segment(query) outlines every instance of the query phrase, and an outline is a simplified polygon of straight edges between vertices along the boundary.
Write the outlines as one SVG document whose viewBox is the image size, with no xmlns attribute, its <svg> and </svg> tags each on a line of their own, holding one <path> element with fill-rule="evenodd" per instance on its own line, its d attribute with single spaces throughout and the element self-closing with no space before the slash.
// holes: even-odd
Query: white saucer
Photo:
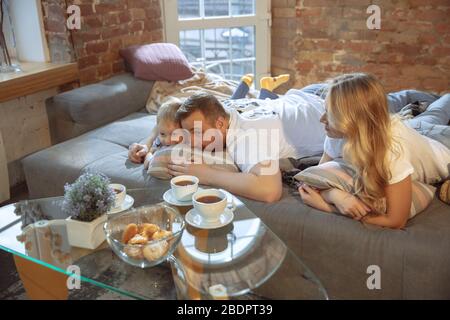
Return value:
<svg viewBox="0 0 450 320">
<path fill-rule="evenodd" d="M 211 223 L 209 222 L 205 222 L 197 211 L 193 208 L 186 213 L 185 218 L 186 222 L 190 225 L 197 228 L 202 229 L 216 229 L 227 225 L 233 221 L 234 217 L 233 211 L 228 208 L 221 214 L 219 220 L 216 222 Z"/>
<path fill-rule="evenodd" d="M 106 213 L 109 215 L 115 214 L 129 209 L 133 206 L 134 202 L 134 198 L 127 194 L 123 202 L 121 207 L 116 208 L 112 209 Z"/>
<path fill-rule="evenodd" d="M 163 200 L 172 205 L 179 206 L 192 206 L 192 199 L 190 199 L 186 201 L 182 201 L 178 200 L 173 196 L 172 189 L 168 189 L 163 195 Z M 198 188 L 198 191 L 203 190 L 202 188 Z"/>
</svg>

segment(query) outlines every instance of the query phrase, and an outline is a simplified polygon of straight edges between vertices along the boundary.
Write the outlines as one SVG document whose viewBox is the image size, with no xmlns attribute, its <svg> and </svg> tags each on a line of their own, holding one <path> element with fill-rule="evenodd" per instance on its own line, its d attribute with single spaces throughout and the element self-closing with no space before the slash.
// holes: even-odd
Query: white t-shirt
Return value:
<svg viewBox="0 0 450 320">
<path fill-rule="evenodd" d="M 410 175 L 413 181 L 418 181 L 429 184 L 436 183 L 449 177 L 450 157 L 450 150 L 445 146 L 439 142 L 422 135 L 413 129 L 407 126 L 399 119 L 395 117 L 392 120 L 392 133 L 394 141 L 392 149 L 388 151 L 387 158 L 390 165 L 391 178 L 388 184 L 393 184 L 402 181 Z M 342 139 L 335 139 L 327 137 L 324 144 L 324 151 L 333 158 L 342 157 L 342 147 L 346 141 Z"/>
<path fill-rule="evenodd" d="M 227 152 L 243 172 L 249 172 L 256 164 L 266 161 L 292 157 L 297 158 L 320 154 L 323 150 L 325 135 L 324 127 L 320 122 L 320 117 L 325 112 L 324 101 L 316 96 L 296 90 L 274 100 L 246 99 L 250 103 L 255 102 L 258 106 L 242 113 L 238 113 L 233 107 L 229 108 L 230 116 L 230 124 L 226 140 Z"/>
<path fill-rule="evenodd" d="M 332 158 L 334 159 L 341 158 L 342 156 L 342 150 L 345 143 L 345 139 L 331 138 L 327 136 L 326 136 L 324 144 L 324 152 Z"/>
</svg>

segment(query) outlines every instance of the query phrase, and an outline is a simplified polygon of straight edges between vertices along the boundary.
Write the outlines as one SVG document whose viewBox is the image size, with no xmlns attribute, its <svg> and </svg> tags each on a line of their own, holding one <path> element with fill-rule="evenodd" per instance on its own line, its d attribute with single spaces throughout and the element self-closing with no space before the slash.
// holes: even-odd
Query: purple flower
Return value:
<svg viewBox="0 0 450 320">
<path fill-rule="evenodd" d="M 109 187 L 110 181 L 105 175 L 101 174 L 88 172 L 82 175 L 72 184 L 67 184 L 64 186 L 65 194 L 62 206 L 64 211 L 74 218 L 83 221 L 90 221 L 94 220 L 112 208 L 115 198 L 113 190 Z"/>
</svg>

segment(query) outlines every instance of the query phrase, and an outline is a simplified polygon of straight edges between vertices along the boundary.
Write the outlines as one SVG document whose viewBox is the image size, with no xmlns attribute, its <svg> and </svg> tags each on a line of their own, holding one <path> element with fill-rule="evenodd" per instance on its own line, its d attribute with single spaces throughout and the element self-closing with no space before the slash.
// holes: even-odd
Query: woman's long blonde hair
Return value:
<svg viewBox="0 0 450 320">
<path fill-rule="evenodd" d="M 358 173 L 354 181 L 355 193 L 366 203 L 377 211 L 383 210 L 382 200 L 385 196 L 385 188 L 390 178 L 390 173 L 386 158 L 387 152 L 391 146 L 392 141 L 391 132 L 391 120 L 388 109 L 386 94 L 380 82 L 372 75 L 361 73 L 354 73 L 340 76 L 331 80 L 329 89 L 326 98 L 328 121 L 331 127 L 343 134 L 346 142 L 343 148 L 344 161 L 350 164 Z"/>
</svg>

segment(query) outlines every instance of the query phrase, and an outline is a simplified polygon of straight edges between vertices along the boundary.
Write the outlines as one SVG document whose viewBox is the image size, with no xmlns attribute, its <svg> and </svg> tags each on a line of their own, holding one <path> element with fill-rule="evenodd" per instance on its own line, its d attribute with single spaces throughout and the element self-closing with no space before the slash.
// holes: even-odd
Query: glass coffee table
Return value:
<svg viewBox="0 0 450 320">
<path fill-rule="evenodd" d="M 60 208 L 62 197 L 48 198 L 25 201 L 0 208 L 0 248 L 13 254 L 19 273 L 30 298 L 34 298 L 39 289 L 45 291 L 46 297 L 67 297 L 68 292 L 77 289 L 77 279 L 80 286 L 88 284 L 135 299 L 159 299 L 164 298 L 199 299 L 328 299 L 326 291 L 311 270 L 252 212 L 236 197 L 230 196 L 235 205 L 234 219 L 231 223 L 218 229 L 198 229 L 187 224 L 179 244 L 173 255 L 166 262 L 154 267 L 142 269 L 129 265 L 114 254 L 106 242 L 94 250 L 85 249 L 74 247 L 69 244 L 64 220 L 65 216 Z M 163 202 L 162 191 L 150 188 L 128 190 L 128 194 L 134 199 L 134 208 Z M 176 207 L 183 216 L 191 207 Z M 17 206 L 23 215 L 19 216 L 14 212 Z M 30 225 L 22 230 L 22 223 Z M 79 273 L 79 277 L 73 277 L 73 272 Z M 33 223 L 33 217 L 37 217 L 38 221 Z M 57 292 L 53 296 L 50 291 Z"/>
</svg>

